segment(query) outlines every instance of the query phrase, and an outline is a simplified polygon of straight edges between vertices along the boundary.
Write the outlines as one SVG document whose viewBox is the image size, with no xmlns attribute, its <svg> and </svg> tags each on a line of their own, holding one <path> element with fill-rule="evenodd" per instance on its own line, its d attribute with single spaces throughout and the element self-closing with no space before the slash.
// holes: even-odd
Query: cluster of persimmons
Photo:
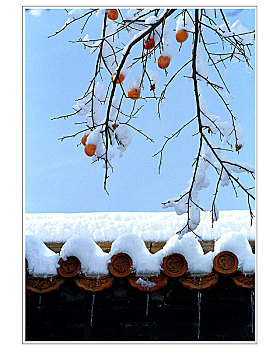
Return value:
<svg viewBox="0 0 280 350">
<path fill-rule="evenodd" d="M 96 150 L 96 146 L 92 144 L 86 144 L 87 136 L 88 135 L 84 135 L 81 142 L 85 147 L 85 151 L 86 155 L 90 156 L 94 155 Z M 171 58 L 168 56 L 161 55 L 158 59 L 158 68 L 165 69 L 169 66 Z M 183 29 L 176 32 L 176 41 L 180 43 L 185 42 L 188 38 L 187 30 Z M 155 46 L 155 41 L 153 37 L 150 37 L 148 40 L 144 39 L 143 42 L 143 48 L 146 50 L 152 50 Z M 140 89 L 136 88 L 128 90 L 128 97 L 133 100 L 137 100 L 140 96 Z M 107 13 L 107 18 L 111 20 L 117 20 L 118 16 L 118 9 L 109 9 Z M 125 77 L 123 74 L 119 73 L 115 83 L 119 84 L 124 81 Z M 113 82 L 117 74 L 118 73 L 113 73 L 111 77 L 111 81 Z M 140 8 L 136 10 L 141 10 Z"/>
</svg>

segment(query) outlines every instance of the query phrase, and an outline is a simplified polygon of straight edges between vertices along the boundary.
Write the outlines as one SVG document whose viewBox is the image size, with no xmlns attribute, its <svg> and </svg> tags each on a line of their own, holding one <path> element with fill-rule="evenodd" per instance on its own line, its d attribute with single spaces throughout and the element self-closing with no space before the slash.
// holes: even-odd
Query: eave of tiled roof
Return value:
<svg viewBox="0 0 280 350">
<path fill-rule="evenodd" d="M 112 256 L 108 264 L 109 274 L 101 276 L 87 276 L 81 272 L 81 263 L 76 256 L 70 256 L 64 260 L 60 257 L 57 272 L 57 276 L 40 277 L 31 275 L 28 271 L 28 261 L 26 269 L 26 288 L 34 292 L 41 293 L 48 293 L 59 289 L 66 279 L 74 279 L 75 282 L 81 289 L 93 292 L 99 292 L 112 287 L 116 279 L 126 278 L 132 287 L 145 292 L 151 292 L 157 290 L 166 286 L 170 279 L 178 279 L 183 287 L 193 290 L 201 290 L 210 288 L 217 284 L 220 276 L 227 276 L 227 278 L 231 278 L 238 287 L 248 288 L 252 289 L 255 285 L 255 279 L 254 274 L 246 275 L 238 270 L 238 258 L 233 252 L 227 251 L 223 251 L 216 255 L 213 261 L 213 272 L 202 275 L 191 275 L 188 271 L 188 261 L 179 253 L 175 253 L 165 256 L 161 265 L 161 272 L 157 275 L 142 276 L 136 273 L 133 269 L 133 258 L 128 254 L 120 252 Z M 147 249 L 153 253 L 160 250 L 164 246 L 165 242 L 145 242 Z M 210 241 L 200 242 L 205 254 L 206 253 L 214 250 L 214 242 Z M 112 242 L 104 245 L 104 242 L 98 244 L 105 251 L 110 252 Z M 62 247 L 64 243 L 54 245 L 48 244 L 46 245 L 54 250 Z M 250 242 L 253 252 L 255 242 Z"/>
</svg>

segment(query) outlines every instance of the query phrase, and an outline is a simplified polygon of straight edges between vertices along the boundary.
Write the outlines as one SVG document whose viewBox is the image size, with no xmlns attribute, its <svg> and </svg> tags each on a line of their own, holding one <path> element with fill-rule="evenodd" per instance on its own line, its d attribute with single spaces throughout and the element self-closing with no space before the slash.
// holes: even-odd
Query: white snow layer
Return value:
<svg viewBox="0 0 280 350">
<path fill-rule="evenodd" d="M 87 276 L 105 275 L 108 274 L 108 264 L 109 258 L 108 253 L 103 252 L 103 251 L 93 240 L 88 237 L 84 236 L 74 236 L 68 240 L 63 246 L 60 252 L 60 255 L 64 261 L 69 257 L 73 256 L 77 257 L 81 263 L 81 272 Z"/>
<path fill-rule="evenodd" d="M 220 212 L 220 218 L 214 229 L 210 229 L 210 213 L 203 213 L 201 224 L 196 232 L 204 239 L 216 239 L 214 252 L 209 252 L 205 255 L 198 240 L 193 233 L 186 234 L 180 239 L 176 232 L 184 222 L 174 213 L 106 213 L 76 214 L 26 214 L 25 224 L 26 232 L 25 249 L 29 272 L 32 276 L 52 276 L 57 274 L 58 261 L 60 257 L 64 260 L 71 256 L 75 256 L 81 261 L 81 271 L 84 275 L 97 277 L 108 274 L 108 265 L 113 255 L 120 253 L 127 253 L 132 258 L 132 270 L 139 276 L 154 276 L 160 274 L 163 258 L 174 253 L 178 253 L 184 256 L 188 264 L 188 272 L 193 275 L 201 275 L 211 273 L 213 266 L 213 258 L 222 251 L 230 251 L 237 256 L 239 263 L 238 269 L 246 274 L 255 273 L 255 256 L 252 252 L 248 239 L 254 239 L 254 228 L 249 227 L 248 211 L 231 211 L 229 212 Z M 154 254 L 150 253 L 143 241 L 167 241 L 164 247 Z M 55 254 L 44 245 L 43 241 L 48 242 L 66 242 L 62 247 L 60 254 Z M 113 241 L 110 253 L 106 253 L 97 245 L 95 241 Z"/>
<path fill-rule="evenodd" d="M 28 272 L 32 275 L 38 277 L 45 277 L 57 275 L 57 267 L 59 267 L 58 262 L 60 256 L 49 249 L 43 242 L 39 237 L 34 236 L 30 235 L 26 235 L 25 240 L 25 256 L 27 260 L 28 264 Z"/>
<path fill-rule="evenodd" d="M 101 213 L 97 212 L 95 213 L 70 213 L 66 214 L 62 213 L 25 214 L 25 234 L 36 236 L 46 243 L 51 242 L 65 242 L 70 238 L 74 236 L 85 236 L 92 239 L 97 242 L 113 242 L 119 237 L 124 234 L 135 234 L 140 237 L 145 241 L 151 241 L 166 242 L 170 238 L 185 225 L 187 218 L 187 213 L 180 216 L 173 212 L 111 212 Z M 231 232 L 238 232 L 243 235 L 249 240 L 255 240 L 255 219 L 250 227 L 250 216 L 248 210 L 236 210 L 232 211 L 220 211 L 218 221 L 214 223 L 214 228 L 211 227 L 211 212 L 201 212 L 201 222 L 195 231 L 201 238 L 201 240 L 216 240 L 225 234 Z"/>
<path fill-rule="evenodd" d="M 204 255 L 203 250 L 199 242 L 192 233 L 187 233 L 189 234 L 184 235 L 182 239 L 179 239 L 178 235 L 175 235 L 169 239 L 165 246 L 159 251 L 154 255 L 161 255 L 163 260 L 163 257 L 170 255 L 174 253 L 178 253 L 184 256 L 188 264 L 188 272 L 191 274 L 207 274 L 212 271 L 213 263 L 213 252 L 210 252 Z"/>
<path fill-rule="evenodd" d="M 150 253 L 146 246 L 144 242 L 140 237 L 135 234 L 124 234 L 112 243 L 110 254 L 109 252 L 110 257 L 119 253 L 124 253 L 128 254 L 131 258 L 133 263 L 132 266 L 137 275 L 158 275 L 160 272 L 160 258 L 161 258 L 158 254 L 154 254 Z"/>
<path fill-rule="evenodd" d="M 243 273 L 248 274 L 255 272 L 255 256 L 252 251 L 252 249 L 248 241 L 245 236 L 238 232 L 231 232 L 226 234 L 222 237 L 215 243 L 215 247 L 214 256 L 218 254 L 223 251 L 229 251 L 235 254 L 238 259 L 238 269 L 242 271 Z"/>
</svg>

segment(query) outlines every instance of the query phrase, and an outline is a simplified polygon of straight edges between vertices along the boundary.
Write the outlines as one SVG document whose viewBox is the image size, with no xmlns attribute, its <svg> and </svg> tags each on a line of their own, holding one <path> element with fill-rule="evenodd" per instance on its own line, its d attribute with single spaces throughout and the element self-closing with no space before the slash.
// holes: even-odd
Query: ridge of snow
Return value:
<svg viewBox="0 0 280 350">
<path fill-rule="evenodd" d="M 109 256 L 111 257 L 119 253 L 123 253 L 128 254 L 131 258 L 133 263 L 132 267 L 135 271 L 137 275 L 150 275 L 152 276 L 160 274 L 160 260 L 158 255 L 150 253 L 147 248 L 144 242 L 140 237 L 135 234 L 124 234 L 115 241 L 113 242 Z"/>
<path fill-rule="evenodd" d="M 74 235 L 85 236 L 90 238 L 97 242 L 112 242 L 122 235 L 129 233 L 134 233 L 140 237 L 145 241 L 157 242 L 166 242 L 170 238 L 185 225 L 187 218 L 187 213 L 180 216 L 173 212 L 98 212 L 94 213 L 55 213 L 25 214 L 24 222 L 25 232 L 26 235 L 35 235 L 47 243 L 52 242 L 65 242 Z M 228 232 L 233 231 L 241 233 L 249 240 L 255 240 L 255 219 L 250 227 L 250 216 L 248 210 L 234 210 L 232 211 L 219 211 L 219 221 L 214 223 L 214 227 L 212 229 L 210 212 L 201 212 L 201 221 L 195 232 L 199 235 L 201 240 L 216 240 Z"/>
<path fill-rule="evenodd" d="M 59 267 L 58 263 L 60 256 L 49 249 L 43 242 L 40 238 L 32 235 L 25 235 L 25 256 L 28 263 L 28 272 L 32 275 L 36 277 L 46 277 L 53 276 L 57 275 L 57 267 Z"/>
<path fill-rule="evenodd" d="M 218 254 L 223 251 L 229 251 L 235 254 L 238 259 L 239 264 L 237 268 L 245 274 L 255 273 L 255 254 L 253 254 L 252 249 L 248 241 L 245 236 L 238 232 L 231 232 L 226 234 L 218 240 L 215 244 L 214 257 Z"/>
<path fill-rule="evenodd" d="M 174 253 L 178 253 L 184 256 L 187 262 L 188 266 L 188 272 L 191 274 L 207 274 L 211 272 L 213 267 L 213 252 L 211 252 L 204 254 L 203 250 L 199 242 L 192 233 L 188 233 L 180 239 L 178 235 L 175 235 L 169 239 L 165 246 L 154 255 L 159 255 L 163 259 L 164 257 Z"/>
<path fill-rule="evenodd" d="M 106 275 L 109 273 L 108 269 L 109 255 L 102 250 L 93 240 L 88 237 L 84 236 L 74 236 L 68 240 L 63 246 L 61 250 L 60 255 L 64 261 L 67 257 L 74 256 L 80 260 L 81 264 L 81 272 L 87 276 L 99 276 Z"/>
</svg>

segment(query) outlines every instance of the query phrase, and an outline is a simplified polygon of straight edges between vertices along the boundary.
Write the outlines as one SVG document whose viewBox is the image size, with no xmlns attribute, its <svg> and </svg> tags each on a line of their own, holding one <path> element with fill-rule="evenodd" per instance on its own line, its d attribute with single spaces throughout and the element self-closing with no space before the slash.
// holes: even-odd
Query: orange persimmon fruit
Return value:
<svg viewBox="0 0 280 350">
<path fill-rule="evenodd" d="M 128 91 L 128 97 L 134 100 L 137 100 L 140 96 L 140 89 L 134 88 L 136 89 L 132 89 Z"/>
<path fill-rule="evenodd" d="M 107 17 L 112 20 L 116 20 L 118 17 L 118 10 L 116 9 L 110 9 L 107 13 Z"/>
<path fill-rule="evenodd" d="M 158 64 L 159 68 L 164 69 L 168 67 L 170 63 L 170 57 L 166 56 L 160 56 L 158 60 Z"/>
<path fill-rule="evenodd" d="M 242 145 L 240 145 L 236 144 L 236 151 L 239 151 L 242 147 Z"/>
<path fill-rule="evenodd" d="M 81 141 L 84 146 L 86 145 L 86 142 L 88 135 L 85 135 L 83 136 Z"/>
<path fill-rule="evenodd" d="M 116 82 L 117 84 L 122 83 L 125 78 L 123 74 L 119 73 L 119 77 Z M 112 83 L 113 82 L 117 73 L 114 73 L 111 78 Z"/>
<path fill-rule="evenodd" d="M 96 146 L 92 144 L 87 144 L 85 147 L 85 152 L 87 156 L 92 156 L 94 155 L 96 150 Z"/>
<path fill-rule="evenodd" d="M 177 42 L 181 43 L 186 41 L 188 38 L 188 34 L 186 30 L 180 30 L 176 32 L 176 38 Z"/>
<path fill-rule="evenodd" d="M 155 42 L 153 38 L 148 39 L 150 40 L 145 40 L 144 38 L 144 49 L 151 50 L 153 47 L 154 49 L 155 43 Z"/>
</svg>

